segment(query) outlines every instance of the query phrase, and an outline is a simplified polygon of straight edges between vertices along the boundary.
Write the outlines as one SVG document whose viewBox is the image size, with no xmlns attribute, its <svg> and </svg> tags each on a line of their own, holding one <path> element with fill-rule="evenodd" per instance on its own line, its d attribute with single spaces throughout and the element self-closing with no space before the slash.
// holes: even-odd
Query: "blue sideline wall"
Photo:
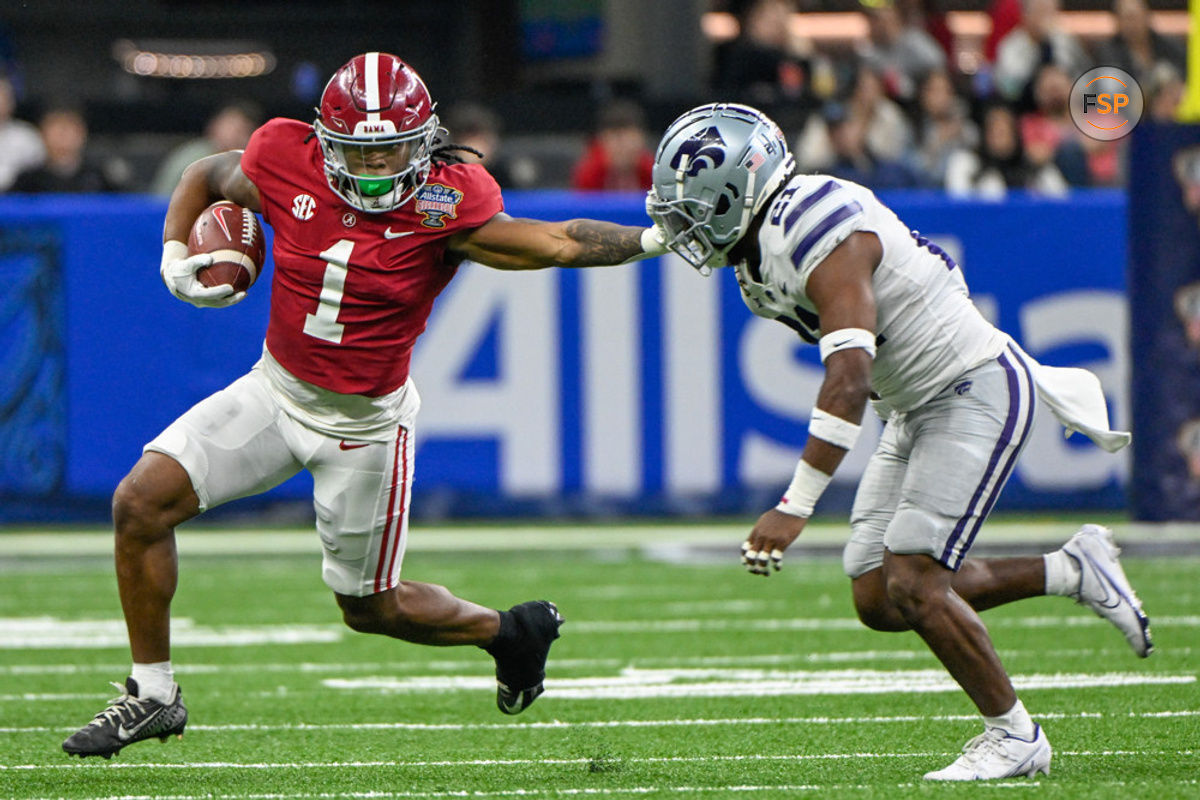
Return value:
<svg viewBox="0 0 1200 800">
<path fill-rule="evenodd" d="M 625 268 L 506 274 L 468 263 L 439 299 L 412 365 L 421 396 L 414 515 L 427 517 L 496 514 L 753 512 L 771 504 L 788 479 L 805 437 L 806 420 L 822 374 L 815 352 L 785 327 L 749 315 L 729 273 L 703 278 L 672 256 Z M 157 276 L 164 202 L 146 198 L 0 197 L 0 274 L 6 279 L 0 318 L 0 519 L 96 517 L 143 444 L 185 409 L 246 371 L 258 357 L 266 321 L 270 273 L 235 308 L 198 310 L 170 297 Z M 1045 364 L 1089 366 L 1102 378 L 1116 425 L 1129 424 L 1128 310 L 1125 296 L 1126 202 L 1119 192 L 1088 192 L 1060 201 L 1016 197 L 1003 203 L 953 201 L 936 194 L 891 194 L 883 196 L 909 225 L 943 246 L 960 262 L 980 308 Z M 1068 440 L 1046 412 L 999 506 L 1008 509 L 1113 509 L 1125 506 L 1129 458 L 1105 454 L 1077 435 Z M 643 224 L 642 197 L 511 192 L 506 203 L 514 215 L 551 219 L 585 216 Z M 844 509 L 880 427 L 872 418 L 823 505 L 825 511 Z M 257 501 L 305 501 L 312 484 L 302 474 Z"/>
</svg>

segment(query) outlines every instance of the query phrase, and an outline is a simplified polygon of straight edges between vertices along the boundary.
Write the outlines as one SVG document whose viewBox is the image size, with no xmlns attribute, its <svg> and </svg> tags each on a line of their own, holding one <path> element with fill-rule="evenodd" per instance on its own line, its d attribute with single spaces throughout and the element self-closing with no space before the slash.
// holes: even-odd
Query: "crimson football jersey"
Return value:
<svg viewBox="0 0 1200 800">
<path fill-rule="evenodd" d="M 447 242 L 451 234 L 479 227 L 504 209 L 499 187 L 481 165 L 435 164 L 424 187 L 405 205 L 387 213 L 367 213 L 349 206 L 332 191 L 323 172 L 323 159 L 311 125 L 294 120 L 272 119 L 254 133 L 241 159 L 242 170 L 260 192 L 263 219 L 273 228 L 274 271 L 266 347 L 275 359 L 296 377 L 332 392 L 381 396 L 405 384 L 413 345 L 424 329 L 435 298 L 453 277 L 457 268 L 444 260 Z"/>
</svg>

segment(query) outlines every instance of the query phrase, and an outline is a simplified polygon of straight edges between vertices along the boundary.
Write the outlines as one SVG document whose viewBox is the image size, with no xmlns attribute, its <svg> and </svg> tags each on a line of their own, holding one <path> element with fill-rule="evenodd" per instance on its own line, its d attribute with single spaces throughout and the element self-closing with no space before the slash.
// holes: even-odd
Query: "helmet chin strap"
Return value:
<svg viewBox="0 0 1200 800">
<path fill-rule="evenodd" d="M 675 173 L 676 195 L 676 201 L 685 201 L 684 184 L 690 159 L 689 155 L 683 154 L 680 159 L 680 163 Z M 712 267 L 705 263 L 695 268 L 700 275 L 704 277 L 710 276 L 713 271 Z"/>
<path fill-rule="evenodd" d="M 675 173 L 676 195 L 676 199 L 680 201 L 684 200 L 684 184 L 687 167 L 691 157 L 685 154 L 680 157 L 680 163 Z"/>
</svg>

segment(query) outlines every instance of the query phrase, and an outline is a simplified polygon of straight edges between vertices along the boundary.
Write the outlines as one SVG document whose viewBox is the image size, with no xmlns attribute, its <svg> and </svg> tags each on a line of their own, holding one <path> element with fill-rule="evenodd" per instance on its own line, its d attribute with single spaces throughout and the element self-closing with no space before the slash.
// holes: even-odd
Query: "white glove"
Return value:
<svg viewBox="0 0 1200 800">
<path fill-rule="evenodd" d="M 653 225 L 645 229 L 641 236 L 641 244 L 646 257 L 652 257 L 665 254 L 669 249 L 666 244 L 667 238 L 667 234 L 655 220 Z"/>
<path fill-rule="evenodd" d="M 670 250 L 667 244 L 669 236 L 656 215 L 651 210 L 656 204 L 654 191 L 648 191 L 646 196 L 645 205 L 646 212 L 653 224 L 643 232 L 641 241 L 644 251 L 651 257 L 664 254 Z"/>
<path fill-rule="evenodd" d="M 632 256 L 621 264 L 630 264 L 645 259 L 660 256 L 668 252 L 665 232 L 656 224 L 643 229 L 640 238 L 640 243 L 642 251 Z"/>
<path fill-rule="evenodd" d="M 196 271 L 212 264 L 212 254 L 188 255 L 186 243 L 175 240 L 164 241 L 160 273 L 165 285 L 174 296 L 197 307 L 227 307 L 241 301 L 245 296 L 246 292 L 235 292 L 232 286 L 227 284 L 213 287 L 206 287 L 196 278 Z"/>
</svg>

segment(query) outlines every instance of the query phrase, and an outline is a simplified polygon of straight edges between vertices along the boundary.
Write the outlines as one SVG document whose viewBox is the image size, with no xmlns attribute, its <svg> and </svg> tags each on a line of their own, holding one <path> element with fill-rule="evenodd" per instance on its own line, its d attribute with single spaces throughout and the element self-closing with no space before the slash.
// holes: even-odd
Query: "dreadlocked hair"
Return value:
<svg viewBox="0 0 1200 800">
<path fill-rule="evenodd" d="M 430 155 L 432 162 L 446 164 L 461 164 L 466 162 L 460 153 L 470 153 L 482 160 L 486 155 L 474 147 L 449 142 L 439 137 L 434 141 L 432 150 Z"/>
</svg>

